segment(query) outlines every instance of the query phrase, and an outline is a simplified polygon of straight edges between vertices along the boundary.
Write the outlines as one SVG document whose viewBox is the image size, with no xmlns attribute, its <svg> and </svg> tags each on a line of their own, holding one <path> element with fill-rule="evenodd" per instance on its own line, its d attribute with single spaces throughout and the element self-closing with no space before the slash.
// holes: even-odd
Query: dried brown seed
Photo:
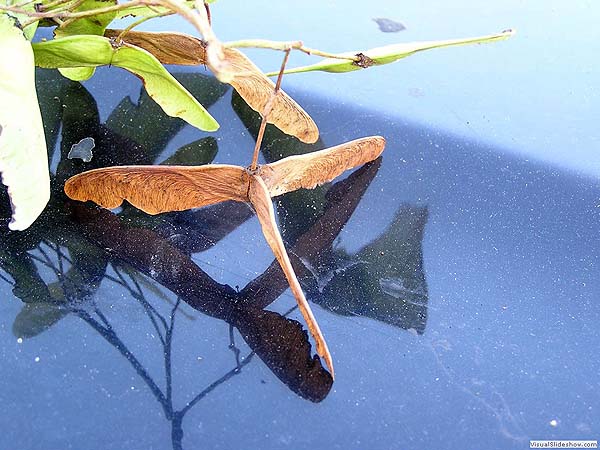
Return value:
<svg viewBox="0 0 600 450">
<path fill-rule="evenodd" d="M 275 220 L 271 197 L 269 195 L 268 189 L 263 180 L 259 176 L 253 175 L 250 179 L 250 187 L 248 192 L 250 201 L 254 208 L 260 223 L 266 240 L 283 270 L 290 286 L 292 292 L 298 304 L 300 310 L 307 324 L 309 331 L 315 340 L 317 353 L 324 359 L 333 378 L 334 372 L 332 358 L 325 340 L 309 305 L 305 297 L 294 271 L 285 248 Z"/>
<path fill-rule="evenodd" d="M 151 53 L 163 64 L 187 65 L 207 64 L 206 44 L 201 40 L 182 33 L 150 32 L 129 31 L 123 37 L 123 42 L 142 48 Z M 231 79 L 230 83 L 251 108 L 259 113 L 263 113 L 266 105 L 274 91 L 275 84 L 253 63 L 241 52 L 232 48 L 223 48 L 225 69 L 231 73 Z M 315 143 L 319 135 L 317 126 L 310 116 L 288 95 L 280 89 L 268 115 L 268 122 L 273 124 L 287 134 L 292 135 L 307 143 Z M 124 30 L 107 29 L 104 37 L 115 38 Z"/>
<path fill-rule="evenodd" d="M 203 41 L 187 34 L 171 32 L 152 32 L 130 31 L 122 36 L 123 42 L 142 48 L 151 53 L 163 64 L 186 65 L 196 65 L 205 64 L 206 60 L 206 47 Z M 121 34 L 123 30 L 117 29 L 105 29 L 104 37 L 115 39 Z"/>
<path fill-rule="evenodd" d="M 235 49 L 225 48 L 225 59 L 235 74 L 231 84 L 250 107 L 261 114 L 274 91 L 275 85 L 269 78 L 265 76 L 259 68 L 242 53 Z M 310 116 L 290 97 L 280 89 L 266 120 L 287 134 L 295 136 L 303 142 L 314 143 L 318 138 L 319 134 L 317 126 Z"/>
<path fill-rule="evenodd" d="M 373 136 L 359 139 L 333 147 L 319 151 L 302 155 L 291 156 L 270 164 L 265 165 L 260 168 L 260 175 L 265 182 L 271 196 L 276 196 L 302 188 L 311 189 L 334 179 L 345 171 L 376 159 L 383 152 L 385 145 L 385 138 L 378 136 Z"/>
<path fill-rule="evenodd" d="M 90 200 L 106 208 L 115 208 L 121 205 L 123 200 L 127 200 L 131 204 L 149 214 L 183 210 L 205 206 L 228 200 L 247 201 L 248 176 L 244 169 L 238 166 L 226 165 L 212 165 L 199 167 L 181 166 L 119 166 L 93 170 L 79 174 L 66 181 L 65 192 L 72 199 L 83 201 Z"/>
<path fill-rule="evenodd" d="M 317 353 L 323 358 L 333 377 L 334 373 L 332 358 L 322 333 L 300 286 L 291 264 L 276 223 L 271 197 L 300 188 L 311 188 L 331 180 L 347 170 L 375 159 L 381 154 L 385 146 L 385 138 L 375 136 L 357 140 L 321 151 L 303 155 L 287 157 L 277 162 L 263 166 L 251 173 L 242 167 L 230 165 L 182 166 L 121 166 L 98 169 L 82 173 L 71 178 L 65 183 L 65 192 L 70 198 L 83 201 L 91 200 L 107 208 L 116 208 L 124 200 L 150 214 L 194 208 L 231 200 L 252 203 L 258 218 L 265 238 L 282 268 L 310 332 L 315 340 Z"/>
</svg>

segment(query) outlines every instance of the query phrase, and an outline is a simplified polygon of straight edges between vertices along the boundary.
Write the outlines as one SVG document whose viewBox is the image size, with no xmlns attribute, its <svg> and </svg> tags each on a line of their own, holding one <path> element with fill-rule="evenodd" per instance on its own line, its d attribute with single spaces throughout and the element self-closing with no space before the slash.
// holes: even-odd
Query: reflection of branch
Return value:
<svg viewBox="0 0 600 450">
<path fill-rule="evenodd" d="M 176 303 L 172 309 L 170 313 L 170 317 L 169 326 L 167 327 L 164 345 L 165 350 L 164 353 L 165 378 L 166 380 L 166 394 L 169 404 L 172 404 L 172 374 L 171 363 L 172 343 L 172 339 L 175 322 L 175 314 L 179 307 L 181 299 L 178 296 Z"/>
<path fill-rule="evenodd" d="M 166 418 L 171 422 L 172 432 L 172 442 L 174 450 L 181 449 L 183 436 L 182 421 L 186 413 L 192 408 L 203 398 L 234 375 L 240 373 L 241 369 L 251 361 L 255 352 L 252 352 L 231 370 L 215 381 L 189 401 L 180 411 L 176 410 L 173 405 L 172 384 L 172 338 L 175 325 L 175 317 L 182 300 L 179 297 L 170 312 L 168 323 L 153 307 L 143 309 L 151 320 L 154 315 L 158 315 L 160 323 L 165 325 L 165 337 L 162 341 L 165 375 L 165 389 L 164 393 L 135 356 L 118 336 L 109 321 L 99 309 L 95 307 L 95 312 L 104 325 L 101 324 L 86 311 L 72 308 L 72 312 L 78 316 L 87 323 L 103 337 L 106 341 L 120 352 L 131 365 L 138 375 L 146 384 L 163 409 Z M 125 286 L 129 291 L 133 298 L 142 304 L 146 303 L 151 307 L 138 285 L 134 289 L 125 282 Z M 153 324 L 158 324 L 154 319 Z"/>
<path fill-rule="evenodd" d="M 73 309 L 73 312 L 86 322 L 102 336 L 105 340 L 122 354 L 131 365 L 138 375 L 146 384 L 163 409 L 165 416 L 171 423 L 172 431 L 171 431 L 173 450 L 182 449 L 182 440 L 183 436 L 182 421 L 187 412 L 212 391 L 235 375 L 240 373 L 242 368 L 251 362 L 254 352 L 252 352 L 244 358 L 235 367 L 213 382 L 193 398 L 180 410 L 176 410 L 173 405 L 172 384 L 172 338 L 175 325 L 175 316 L 182 300 L 178 298 L 170 313 L 164 341 L 162 341 L 164 362 L 166 391 L 164 393 L 152 378 L 139 361 L 118 336 L 106 318 L 99 309 L 95 309 L 96 313 L 104 324 L 104 327 L 86 311 Z M 167 322 L 154 310 L 145 309 L 145 313 L 150 317 L 154 314 L 158 314 L 163 324 Z M 139 295 L 132 297 L 141 303 L 147 301 L 140 289 Z M 130 286 L 129 288 L 131 293 L 135 292 Z"/>
<path fill-rule="evenodd" d="M 98 332 L 105 340 L 119 351 L 130 363 L 139 376 L 144 380 L 165 411 L 166 416 L 169 417 L 169 409 L 165 395 L 152 379 L 143 366 L 135 356 L 117 336 L 112 327 L 104 326 L 97 322 L 90 314 L 83 310 L 72 310 L 76 314 Z"/>
<path fill-rule="evenodd" d="M 204 272 L 185 254 L 181 252 L 152 231 L 138 228 L 128 228 L 120 223 L 118 218 L 106 210 L 90 209 L 75 203 L 74 211 L 86 235 L 101 248 L 109 248 L 114 257 L 126 262 L 154 279 L 172 291 L 194 308 L 206 314 L 233 324 L 238 328 L 246 340 L 268 365 L 278 377 L 297 393 L 315 401 L 322 400 L 331 387 L 331 379 L 318 360 L 312 360 L 311 350 L 307 335 L 295 338 L 297 346 L 290 350 L 296 355 L 292 361 L 285 355 L 273 356 L 274 342 L 282 336 L 297 335 L 296 322 L 271 319 L 270 324 L 271 334 L 261 334 L 256 329 L 264 326 L 264 318 L 260 315 L 261 309 L 251 305 L 241 306 L 239 294 L 229 286 L 217 283 Z M 309 388 L 316 388 L 317 384 L 302 386 L 297 379 L 307 376 L 310 372 L 312 379 L 316 380 L 316 373 L 324 387 L 319 389 L 320 394 L 309 392 Z M 279 369 L 290 364 L 295 364 L 293 369 L 283 371 Z M 304 338 L 305 345 L 298 342 Z"/>
<path fill-rule="evenodd" d="M 232 369 L 220 378 L 212 383 L 195 397 L 195 398 L 188 402 L 187 404 L 178 414 L 182 416 L 184 415 L 192 408 L 203 398 L 211 392 L 217 387 L 225 382 L 234 376 L 240 373 L 241 369 L 245 366 L 250 363 L 252 359 L 256 352 L 251 352 L 244 358 L 243 358 L 239 365 Z"/>
<path fill-rule="evenodd" d="M 135 291 L 130 290 L 132 297 L 139 301 L 144 309 L 160 339 L 163 345 L 165 345 L 165 340 L 156 320 L 160 320 L 164 328 L 168 331 L 168 326 L 165 320 L 145 298 L 138 282 L 134 277 L 130 276 L 131 281 L 135 287 Z M 122 281 L 124 286 L 127 284 L 121 272 L 115 266 L 114 269 L 115 272 Z"/>
</svg>

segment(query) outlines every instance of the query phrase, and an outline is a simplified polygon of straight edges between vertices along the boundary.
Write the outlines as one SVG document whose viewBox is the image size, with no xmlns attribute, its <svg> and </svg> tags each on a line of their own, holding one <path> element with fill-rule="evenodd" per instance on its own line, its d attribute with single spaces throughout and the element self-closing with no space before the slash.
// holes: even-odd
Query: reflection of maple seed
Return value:
<svg viewBox="0 0 600 450">
<path fill-rule="evenodd" d="M 296 277 L 276 223 L 271 197 L 302 188 L 312 188 L 332 180 L 345 171 L 375 159 L 384 151 L 385 139 L 377 136 L 358 139 L 338 146 L 307 154 L 288 157 L 270 164 L 257 165 L 258 154 L 269 115 L 280 95 L 280 84 L 289 53 L 287 49 L 276 84 L 262 111 L 262 119 L 251 164 L 248 168 L 233 165 L 175 166 L 121 166 L 98 169 L 82 173 L 71 178 L 65 183 L 65 192 L 72 199 L 83 201 L 91 200 L 105 208 L 115 208 L 126 200 L 134 206 L 150 214 L 191 209 L 230 200 L 250 203 L 256 213 L 266 240 L 282 268 L 311 334 L 315 340 L 317 353 L 324 359 L 333 377 L 334 374 L 332 359 L 324 338 Z"/>
</svg>

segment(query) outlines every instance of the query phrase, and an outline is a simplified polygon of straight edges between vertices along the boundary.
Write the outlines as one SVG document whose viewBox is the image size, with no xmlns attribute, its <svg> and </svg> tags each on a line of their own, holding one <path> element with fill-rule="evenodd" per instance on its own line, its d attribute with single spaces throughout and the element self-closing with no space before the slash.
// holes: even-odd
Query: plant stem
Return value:
<svg viewBox="0 0 600 450">
<path fill-rule="evenodd" d="M 352 61 L 356 61 L 359 59 L 354 55 L 343 55 L 326 52 L 316 49 L 305 47 L 301 41 L 295 41 L 287 42 L 258 39 L 249 39 L 247 40 L 243 40 L 227 42 L 223 44 L 223 47 L 228 48 L 264 48 L 278 50 L 283 50 L 290 48 L 303 52 L 309 55 L 314 55 L 328 58 L 348 60 Z"/>
<path fill-rule="evenodd" d="M 220 72 L 223 58 L 222 45 L 214 33 L 210 25 L 208 14 L 203 1 L 199 0 L 195 0 L 195 9 L 190 8 L 180 0 L 155 0 L 161 5 L 168 8 L 179 14 L 194 26 L 207 44 L 206 48 L 207 52 L 207 62 L 209 66 L 214 71 L 217 76 Z"/>
<path fill-rule="evenodd" d="M 158 6 L 162 4 L 162 0 L 153 1 L 143 0 L 133 0 L 124 4 L 114 5 L 107 7 L 78 12 L 58 11 L 50 11 L 44 12 L 28 11 L 12 6 L 6 6 L 0 5 L 0 11 L 7 11 L 22 14 L 36 19 L 51 18 L 51 19 L 56 18 L 63 19 L 88 17 L 115 11 L 123 10 L 135 6 L 145 5 L 148 6 Z"/>
<path fill-rule="evenodd" d="M 15 7 L 22 8 L 34 2 L 36 0 L 25 0 L 25 1 L 16 5 L 14 5 Z M 67 0 L 58 0 L 61 1 L 69 1 Z"/>
<path fill-rule="evenodd" d="M 47 11 L 56 6 L 61 5 L 65 3 L 68 3 L 73 0 L 55 0 L 45 4 L 41 3 L 40 7 L 41 5 L 40 11 Z M 24 6 L 25 5 L 21 4 L 20 5 L 16 5 L 20 7 Z"/>
<path fill-rule="evenodd" d="M 211 19 L 211 15 L 210 8 L 209 4 L 205 1 L 204 3 L 204 7 L 207 15 L 208 24 L 211 26 L 212 26 Z"/>
<path fill-rule="evenodd" d="M 196 2 L 197 9 L 195 11 L 180 0 L 157 0 L 151 3 L 165 7 L 179 14 L 194 26 L 206 41 L 216 40 L 214 33 L 210 27 L 203 3 L 198 4 L 198 0 Z M 143 4 L 148 0 L 141 0 Z"/>
<path fill-rule="evenodd" d="M 135 21 L 125 28 L 122 31 L 117 37 L 116 40 L 118 42 L 122 41 L 126 34 L 134 28 L 147 21 L 154 18 L 166 16 L 174 14 L 174 11 L 166 11 L 168 12 L 157 13 L 153 15 L 144 17 L 136 21 Z"/>
<path fill-rule="evenodd" d="M 77 0 L 72 3 L 64 7 L 57 9 L 51 11 L 57 13 L 61 12 L 75 9 L 82 4 L 85 0 Z M 76 20 L 78 20 L 78 18 L 71 18 L 64 21 L 57 17 L 51 18 L 61 27 L 65 26 Z"/>
<path fill-rule="evenodd" d="M 250 171 L 255 171 L 257 168 L 258 156 L 266 127 L 268 116 L 273 106 L 275 100 L 280 89 L 284 71 L 291 51 L 291 47 L 285 50 L 285 54 L 274 89 L 261 114 L 262 118 L 256 142 L 250 167 Z"/>
</svg>

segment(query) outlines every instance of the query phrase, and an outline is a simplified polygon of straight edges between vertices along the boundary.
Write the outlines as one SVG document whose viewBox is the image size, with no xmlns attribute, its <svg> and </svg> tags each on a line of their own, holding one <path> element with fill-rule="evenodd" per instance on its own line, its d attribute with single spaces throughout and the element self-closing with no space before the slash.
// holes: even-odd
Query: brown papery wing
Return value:
<svg viewBox="0 0 600 450">
<path fill-rule="evenodd" d="M 275 85 L 269 78 L 264 75 L 260 69 L 241 52 L 232 48 L 224 48 L 225 60 L 234 75 L 230 83 L 249 106 L 261 114 L 274 91 Z M 267 118 L 267 122 L 273 124 L 285 133 L 296 137 L 304 143 L 313 143 L 317 141 L 319 134 L 318 128 L 312 118 L 289 96 L 280 89 Z"/>
<path fill-rule="evenodd" d="M 381 155 L 385 147 L 386 140 L 378 135 L 359 139 L 319 151 L 306 154 L 287 157 L 273 163 L 262 166 L 260 170 L 260 176 L 265 182 L 271 196 L 276 196 L 302 188 L 311 189 L 334 179 L 345 171 L 374 160 Z"/>
<path fill-rule="evenodd" d="M 272 201 L 264 181 L 258 176 L 254 175 L 250 177 L 249 199 L 255 210 L 266 240 L 283 270 L 299 308 L 307 324 L 309 330 L 315 341 L 317 353 L 323 358 L 330 371 L 333 378 L 334 372 L 332 358 L 325 340 L 309 305 L 305 297 L 294 271 L 285 248 L 279 231 L 276 224 Z"/>
<path fill-rule="evenodd" d="M 123 200 L 127 200 L 131 204 L 149 214 L 155 214 L 172 211 L 180 211 L 222 202 L 228 200 L 247 201 L 248 176 L 242 167 L 229 165 L 209 165 L 200 167 L 180 166 L 118 166 L 93 170 L 79 174 L 67 180 L 64 190 L 71 199 L 83 201 L 90 200 L 106 208 L 115 208 L 121 205 Z"/>
<path fill-rule="evenodd" d="M 155 32 L 129 31 L 122 36 L 122 42 L 142 48 L 151 53 L 163 64 L 186 65 L 198 65 L 206 63 L 206 56 L 205 43 L 201 40 L 192 36 L 183 33 L 169 32 Z M 104 35 L 106 38 L 116 38 L 124 31 L 119 29 L 106 29 Z"/>
<path fill-rule="evenodd" d="M 198 38 L 181 33 L 128 31 L 122 38 L 123 42 L 140 47 L 151 53 L 163 64 L 188 65 L 207 64 L 206 44 Z M 251 108 L 258 112 L 262 113 L 274 90 L 275 84 L 253 63 L 241 52 L 232 48 L 224 48 L 224 59 L 226 66 L 226 70 L 232 72 L 232 79 L 230 83 Z M 305 143 L 315 143 L 319 134 L 316 124 L 308 114 L 290 97 L 284 92 L 280 90 L 268 115 L 268 123 L 272 123 L 285 133 L 296 137 Z M 116 38 L 124 30 L 112 29 L 106 29 L 104 35 L 109 38 Z"/>
</svg>

